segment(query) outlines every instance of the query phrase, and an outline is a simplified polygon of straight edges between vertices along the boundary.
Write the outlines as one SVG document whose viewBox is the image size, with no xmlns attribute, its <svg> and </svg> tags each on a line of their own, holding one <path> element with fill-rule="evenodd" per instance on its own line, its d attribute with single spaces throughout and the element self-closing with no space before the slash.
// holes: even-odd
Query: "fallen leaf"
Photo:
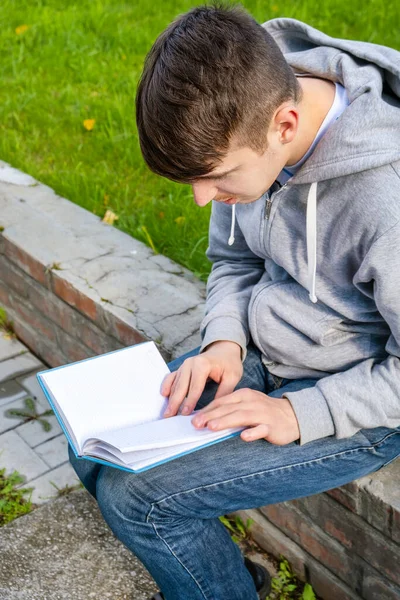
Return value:
<svg viewBox="0 0 400 600">
<path fill-rule="evenodd" d="M 86 130 L 88 131 L 92 131 L 94 127 L 95 123 L 95 119 L 87 119 L 83 121 L 83 125 Z"/>
<path fill-rule="evenodd" d="M 109 209 L 108 208 L 102 220 L 102 222 L 109 224 L 109 225 L 113 225 L 114 222 L 119 218 L 114 212 Z"/>
<path fill-rule="evenodd" d="M 160 219 L 164 219 L 165 215 L 165 212 L 161 211 L 160 211 L 158 216 L 159 216 Z"/>
<path fill-rule="evenodd" d="M 18 35 L 20 35 L 24 33 L 28 30 L 30 26 L 24 24 L 17 27 L 16 26 L 15 33 Z"/>
</svg>

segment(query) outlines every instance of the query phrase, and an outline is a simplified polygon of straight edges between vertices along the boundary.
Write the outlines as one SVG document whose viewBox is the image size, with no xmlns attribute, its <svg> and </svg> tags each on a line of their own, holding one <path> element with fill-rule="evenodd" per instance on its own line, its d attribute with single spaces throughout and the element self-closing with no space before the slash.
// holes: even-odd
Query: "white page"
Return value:
<svg viewBox="0 0 400 600">
<path fill-rule="evenodd" d="M 164 418 L 152 424 L 151 428 L 146 424 L 138 424 L 133 427 L 125 427 L 119 430 L 115 430 L 104 432 L 101 436 L 101 440 L 112 446 L 124 454 L 138 450 L 149 450 L 173 446 L 175 447 L 174 453 L 179 453 L 179 444 L 189 443 L 193 442 L 196 446 L 200 446 L 212 439 L 217 439 L 237 431 L 242 431 L 245 427 L 237 427 L 216 431 L 212 431 L 207 427 L 199 429 L 194 426 L 191 421 L 193 417 L 198 411 L 194 411 L 190 416 L 178 415 L 168 418 Z"/>
<path fill-rule="evenodd" d="M 85 439 L 98 436 L 101 432 L 120 428 L 129 424 L 141 423 L 161 419 L 168 402 L 160 393 L 161 382 L 170 371 L 153 341 L 148 342 L 42 373 L 43 380 L 63 412 L 81 448 Z"/>
</svg>

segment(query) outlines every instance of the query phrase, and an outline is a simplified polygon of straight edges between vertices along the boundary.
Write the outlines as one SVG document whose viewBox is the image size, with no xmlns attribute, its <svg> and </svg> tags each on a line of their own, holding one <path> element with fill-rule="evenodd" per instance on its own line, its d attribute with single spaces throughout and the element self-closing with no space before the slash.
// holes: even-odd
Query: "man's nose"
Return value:
<svg viewBox="0 0 400 600">
<path fill-rule="evenodd" d="M 209 202 L 213 200 L 217 194 L 217 189 L 214 185 L 209 182 L 203 182 L 197 183 L 192 185 L 193 194 L 195 203 L 199 206 L 202 207 L 206 206 Z"/>
</svg>

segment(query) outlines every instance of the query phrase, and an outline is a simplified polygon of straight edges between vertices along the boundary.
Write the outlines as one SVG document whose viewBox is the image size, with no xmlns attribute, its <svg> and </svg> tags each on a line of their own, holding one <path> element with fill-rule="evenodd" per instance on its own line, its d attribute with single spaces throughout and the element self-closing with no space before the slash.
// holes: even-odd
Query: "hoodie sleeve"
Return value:
<svg viewBox="0 0 400 600">
<path fill-rule="evenodd" d="M 242 362 L 245 358 L 249 341 L 248 306 L 253 287 L 265 273 L 264 266 L 264 261 L 250 250 L 237 223 L 235 225 L 235 239 L 232 246 L 228 246 L 232 217 L 232 206 L 213 201 L 209 232 L 209 244 L 206 254 L 209 260 L 213 263 L 211 272 L 207 282 L 207 294 L 205 308 L 205 316 L 201 324 L 200 331 L 202 338 L 201 353 L 211 342 L 224 340 L 238 343 L 242 350 Z"/>
<path fill-rule="evenodd" d="M 353 281 L 360 289 L 371 290 L 378 310 L 389 326 L 391 332 L 385 347 L 387 358 L 383 360 L 368 359 L 349 369 L 320 379 L 314 387 L 294 392 L 283 394 L 291 403 L 299 423 L 301 445 L 313 440 L 333 435 L 338 438 L 350 437 L 362 429 L 381 427 L 394 428 L 400 426 L 400 247 L 400 223 L 398 223 L 373 243 Z"/>
</svg>

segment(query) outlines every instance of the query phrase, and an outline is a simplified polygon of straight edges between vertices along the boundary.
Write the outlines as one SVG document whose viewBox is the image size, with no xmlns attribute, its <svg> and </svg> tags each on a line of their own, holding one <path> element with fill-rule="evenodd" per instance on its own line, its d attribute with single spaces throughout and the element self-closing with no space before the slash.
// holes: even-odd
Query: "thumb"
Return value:
<svg viewBox="0 0 400 600">
<path fill-rule="evenodd" d="M 269 426 L 266 424 L 261 424 L 254 427 L 247 428 L 241 432 L 240 436 L 242 440 L 247 441 L 253 441 L 259 439 L 265 438 L 269 433 Z"/>
</svg>

